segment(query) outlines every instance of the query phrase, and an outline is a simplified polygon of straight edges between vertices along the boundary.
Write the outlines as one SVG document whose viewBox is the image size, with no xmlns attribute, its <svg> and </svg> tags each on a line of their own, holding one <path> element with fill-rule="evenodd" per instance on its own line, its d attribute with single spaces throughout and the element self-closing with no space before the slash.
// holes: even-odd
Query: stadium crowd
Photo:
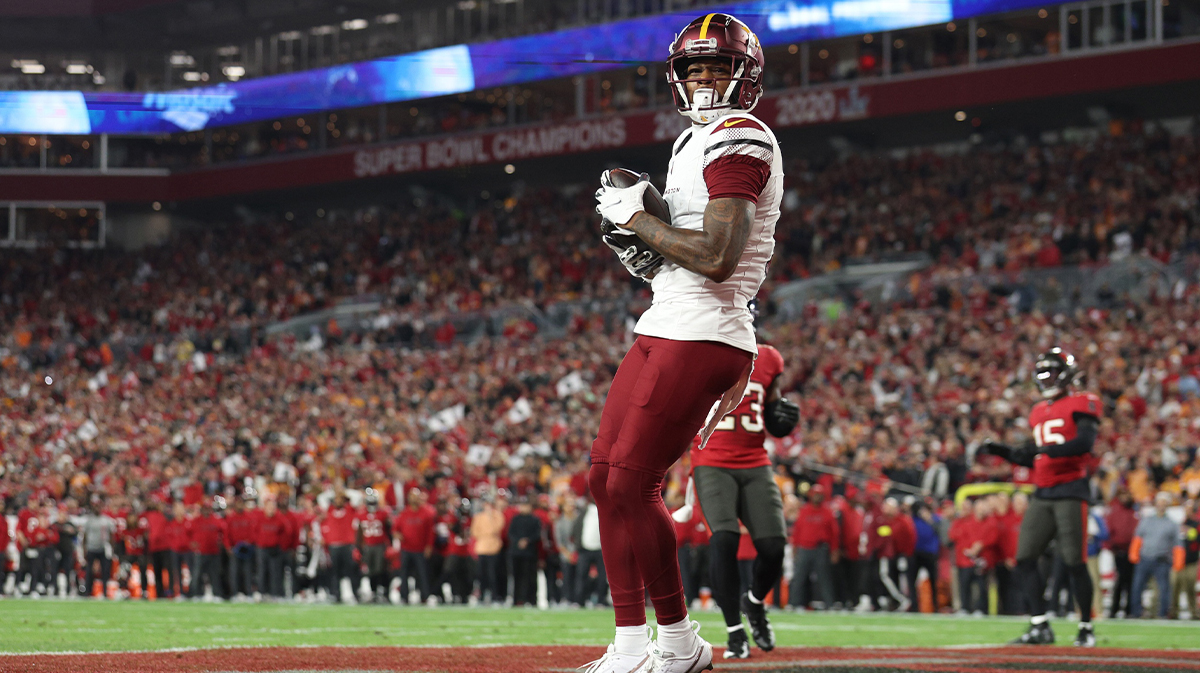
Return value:
<svg viewBox="0 0 1200 673">
<path fill-rule="evenodd" d="M 92 592 L 94 576 L 152 567 L 157 595 L 267 595 L 344 596 L 345 581 L 365 577 L 382 599 L 398 574 L 416 583 L 415 600 L 532 604 L 539 570 L 551 603 L 602 604 L 607 600 L 595 516 L 586 492 L 586 455 L 611 376 L 629 342 L 625 316 L 580 316 L 563 339 L 543 338 L 524 322 L 485 340 L 464 341 L 439 328 L 425 340 L 410 326 L 465 311 L 574 298 L 645 298 L 595 244 L 588 190 L 532 191 L 467 211 L 431 201 L 414 209 L 364 210 L 347 220 L 184 231 L 166 245 L 136 253 L 39 250 L 4 258 L 0 494 L 13 523 L 0 540 L 13 555 L 9 590 L 30 594 Z M 1119 589 L 1155 578 L 1161 594 L 1196 581 L 1195 501 L 1200 498 L 1200 293 L 1194 277 L 1167 296 L 1061 311 L 1055 302 L 1023 314 L 980 282 L 965 292 L 942 281 L 978 270 L 1104 262 L 1131 253 L 1186 261 L 1198 241 L 1196 139 L 1147 133 L 1062 145 L 942 155 L 924 151 L 873 163 L 861 157 L 794 168 L 773 282 L 831 270 L 847 260 L 900 250 L 928 251 L 940 264 L 914 280 L 904 305 L 848 304 L 832 310 L 811 305 L 799 320 L 767 321 L 763 336 L 784 355 L 786 390 L 802 407 L 802 421 L 793 435 L 771 445 L 794 533 L 791 583 L 775 593 L 793 606 L 980 609 L 981 583 L 999 583 L 1002 611 L 1022 611 L 1008 596 L 1006 569 L 1022 501 L 988 493 L 958 508 L 949 500 L 963 484 L 1022 481 L 1025 475 L 971 454 L 981 438 L 1027 436 L 1031 358 L 1053 344 L 1076 354 L 1106 407 L 1096 450 L 1097 547 L 1113 553 Z M 327 323 L 317 341 L 265 336 L 269 324 L 366 292 L 384 296 L 383 320 L 361 334 Z M 1159 493 L 1192 517 L 1175 580 L 1163 579 L 1176 559 L 1135 531 Z M 690 599 L 704 601 L 705 535 L 701 519 L 679 528 Z M 922 601 L 916 571 L 957 580 Z M 665 484 L 668 502 L 679 505 L 686 460 Z M 1114 613 L 1140 614 L 1137 600 L 1116 606 Z"/>
</svg>

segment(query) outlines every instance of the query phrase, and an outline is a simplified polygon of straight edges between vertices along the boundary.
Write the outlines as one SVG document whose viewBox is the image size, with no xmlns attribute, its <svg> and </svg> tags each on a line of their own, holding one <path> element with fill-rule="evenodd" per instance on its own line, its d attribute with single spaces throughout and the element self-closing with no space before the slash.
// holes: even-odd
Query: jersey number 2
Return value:
<svg viewBox="0 0 1200 673">
<path fill-rule="evenodd" d="M 749 381 L 743 399 L 753 396 L 749 404 L 750 414 L 736 414 L 737 422 L 734 414 L 729 414 L 716 426 L 716 430 L 731 431 L 736 429 L 735 423 L 740 423 L 742 429 L 749 433 L 761 433 L 764 429 L 764 425 L 762 413 L 765 390 L 761 383 Z"/>
<path fill-rule="evenodd" d="M 1034 438 L 1035 444 L 1039 447 L 1049 444 L 1061 444 L 1065 443 L 1066 439 L 1064 435 L 1054 431 L 1058 429 L 1065 427 L 1065 419 L 1052 419 L 1039 424 L 1034 427 Z"/>
</svg>

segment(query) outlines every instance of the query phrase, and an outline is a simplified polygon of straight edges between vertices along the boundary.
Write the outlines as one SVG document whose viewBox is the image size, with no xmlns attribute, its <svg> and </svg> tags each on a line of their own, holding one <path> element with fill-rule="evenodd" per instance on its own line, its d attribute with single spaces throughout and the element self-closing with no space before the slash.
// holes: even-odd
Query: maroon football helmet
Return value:
<svg viewBox="0 0 1200 673">
<path fill-rule="evenodd" d="M 741 21 L 727 14 L 713 13 L 694 20 L 675 37 L 668 60 L 667 78 L 678 111 L 699 123 L 708 123 L 734 110 L 748 111 L 753 109 L 762 95 L 763 51 L 757 36 Z M 730 85 L 723 98 L 689 102 L 686 87 L 688 63 L 697 58 L 729 59 L 731 67 Z M 711 83 L 715 91 L 716 79 L 705 80 Z"/>
</svg>

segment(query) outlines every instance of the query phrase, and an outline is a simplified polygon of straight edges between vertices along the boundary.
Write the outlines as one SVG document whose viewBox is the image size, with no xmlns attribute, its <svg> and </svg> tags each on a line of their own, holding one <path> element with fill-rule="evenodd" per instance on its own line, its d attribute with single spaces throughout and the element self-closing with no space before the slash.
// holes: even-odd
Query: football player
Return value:
<svg viewBox="0 0 1200 673">
<path fill-rule="evenodd" d="M 757 359 L 743 398 L 737 407 L 719 422 L 706 448 L 692 451 L 694 489 L 712 533 L 710 544 L 711 574 L 714 596 L 724 615 L 728 636 L 725 658 L 749 658 L 749 644 L 741 617 L 745 612 L 751 627 L 755 644 L 766 653 L 774 648 L 774 635 L 767 618 L 764 599 L 782 575 L 787 533 L 780 490 L 774 479 L 769 456 L 765 447 L 766 436 L 785 437 L 791 433 L 799 420 L 799 406 L 782 396 L 783 357 L 771 345 L 759 344 Z M 757 554 L 754 561 L 752 586 L 745 594 L 741 593 L 737 557 L 740 538 L 739 519 L 748 530 Z"/>
<path fill-rule="evenodd" d="M 606 655 L 588 666 L 590 673 L 624 673 L 648 670 L 670 673 L 692 673 L 712 667 L 712 647 L 697 635 L 699 624 L 688 619 L 676 550 L 674 526 L 659 491 L 665 473 L 689 447 L 698 430 L 705 443 L 719 420 L 741 401 L 758 351 L 748 302 L 758 293 L 772 255 L 783 182 L 782 158 L 777 140 L 765 124 L 749 114 L 762 94 L 763 51 L 758 39 L 746 25 L 728 14 L 712 13 L 694 20 L 673 40 L 666 75 L 679 112 L 693 122 L 674 143 L 664 194 L 672 219 L 667 223 L 644 212 L 645 179 L 626 189 L 603 184 L 597 194 L 599 214 L 612 224 L 631 231 L 665 259 L 652 276 L 653 303 L 634 327 L 637 337 L 615 375 L 591 452 L 590 489 L 598 508 L 603 558 L 613 598 L 618 635 Z M 643 601 L 648 590 L 659 626 L 657 642 L 651 646 Z"/>
<path fill-rule="evenodd" d="M 1074 357 L 1055 347 L 1039 356 L 1035 364 L 1035 384 L 1043 399 L 1030 411 L 1029 424 L 1033 431 L 1033 439 L 1021 447 L 1011 447 L 992 441 L 984 442 L 976 452 L 998 456 L 1016 465 L 1032 468 L 1035 490 L 1019 530 L 1016 575 L 1032 613 L 1030 627 L 1012 644 L 1052 644 L 1055 638 L 1045 610 L 1044 583 L 1037 566 L 1038 560 L 1052 540 L 1067 566 L 1073 593 L 1079 606 L 1080 622 L 1075 646 L 1094 647 L 1095 641 L 1092 619 L 1093 586 L 1087 568 L 1087 528 L 1089 495 L 1089 461 L 1098 430 L 1102 403 L 1096 395 L 1075 390 L 1079 373 Z"/>
<path fill-rule="evenodd" d="M 365 512 L 361 513 L 356 543 L 367 571 L 372 593 L 371 602 L 386 602 L 388 598 L 389 581 L 386 563 L 386 552 L 391 543 L 390 514 L 386 509 L 380 508 L 378 494 L 373 488 L 367 488 L 365 495 Z"/>
</svg>

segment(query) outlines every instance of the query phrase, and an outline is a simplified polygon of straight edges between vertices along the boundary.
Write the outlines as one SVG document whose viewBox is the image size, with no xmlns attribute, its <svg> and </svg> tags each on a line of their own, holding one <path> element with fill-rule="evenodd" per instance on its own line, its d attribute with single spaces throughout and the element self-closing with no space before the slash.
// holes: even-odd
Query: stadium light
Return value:
<svg viewBox="0 0 1200 673">
<path fill-rule="evenodd" d="M 229 79 L 235 81 L 245 75 L 246 71 L 244 67 L 239 65 L 229 65 L 222 68 L 222 73 Z"/>
<path fill-rule="evenodd" d="M 170 57 L 170 65 L 177 67 L 190 67 L 195 65 L 195 59 L 189 54 L 181 52 L 175 52 Z"/>
<path fill-rule="evenodd" d="M 90 66 L 82 63 L 69 63 L 65 65 L 65 69 L 68 74 L 77 75 L 83 75 L 91 73 L 94 69 Z"/>
<path fill-rule="evenodd" d="M 393 13 L 389 13 L 376 17 L 375 22 L 381 24 L 394 24 L 400 22 L 400 18 L 399 14 Z"/>
<path fill-rule="evenodd" d="M 23 74 L 44 74 L 46 69 L 44 65 L 35 62 L 33 63 L 26 63 L 20 66 L 20 69 Z"/>
<path fill-rule="evenodd" d="M 365 19 L 354 19 L 342 22 L 342 28 L 345 30 L 350 31 L 366 29 L 370 23 Z"/>
</svg>

